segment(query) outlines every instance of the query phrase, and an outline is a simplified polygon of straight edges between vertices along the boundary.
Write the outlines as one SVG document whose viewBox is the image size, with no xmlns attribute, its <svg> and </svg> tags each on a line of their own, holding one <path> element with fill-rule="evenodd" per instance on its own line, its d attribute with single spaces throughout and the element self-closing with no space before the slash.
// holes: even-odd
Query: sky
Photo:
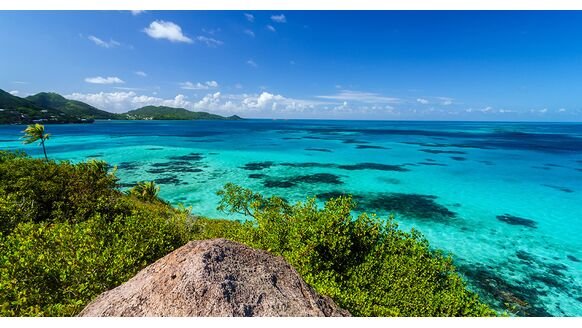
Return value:
<svg viewBox="0 0 582 328">
<path fill-rule="evenodd" d="M 250 118 L 290 118 L 419 120 L 554 121 L 582 121 L 582 12 L 536 11 L 162 11 L 94 11 L 45 12 L 0 11 L 0 88 L 20 97 L 45 91 L 55 92 L 111 112 L 123 112 L 147 105 L 162 105 Z"/>
</svg>

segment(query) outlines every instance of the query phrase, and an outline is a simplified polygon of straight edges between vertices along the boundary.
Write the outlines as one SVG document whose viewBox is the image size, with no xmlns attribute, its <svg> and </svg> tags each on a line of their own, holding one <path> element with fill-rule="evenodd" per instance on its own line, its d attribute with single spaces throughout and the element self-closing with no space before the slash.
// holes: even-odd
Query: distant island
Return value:
<svg viewBox="0 0 582 328">
<path fill-rule="evenodd" d="M 93 123 L 95 119 L 116 120 L 241 120 L 239 116 L 235 115 L 227 117 L 205 112 L 194 112 L 186 109 L 161 106 L 147 106 L 119 114 L 105 111 L 80 101 L 67 99 L 60 94 L 43 92 L 24 98 L 18 97 L 0 89 L 0 124 L 19 124 L 42 123 L 49 124 L 78 123 Z"/>
</svg>

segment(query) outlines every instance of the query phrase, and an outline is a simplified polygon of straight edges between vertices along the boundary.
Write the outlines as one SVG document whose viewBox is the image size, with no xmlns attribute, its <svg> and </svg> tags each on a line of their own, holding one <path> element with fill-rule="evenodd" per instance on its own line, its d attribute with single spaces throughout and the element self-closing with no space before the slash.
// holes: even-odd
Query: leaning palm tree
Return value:
<svg viewBox="0 0 582 328">
<path fill-rule="evenodd" d="M 134 195 L 140 199 L 145 201 L 154 202 L 159 200 L 158 196 L 160 189 L 160 187 L 156 185 L 152 180 L 147 182 L 139 182 L 128 192 L 133 195 Z"/>
<path fill-rule="evenodd" d="M 29 125 L 23 132 L 25 135 L 21 138 L 25 139 L 23 141 L 24 144 L 31 144 L 35 142 L 40 140 L 40 143 L 43 148 L 44 155 L 47 162 L 48 162 L 48 159 L 45 146 L 45 141 L 49 139 L 50 135 L 44 133 L 45 130 L 43 125 L 39 124 Z"/>
</svg>

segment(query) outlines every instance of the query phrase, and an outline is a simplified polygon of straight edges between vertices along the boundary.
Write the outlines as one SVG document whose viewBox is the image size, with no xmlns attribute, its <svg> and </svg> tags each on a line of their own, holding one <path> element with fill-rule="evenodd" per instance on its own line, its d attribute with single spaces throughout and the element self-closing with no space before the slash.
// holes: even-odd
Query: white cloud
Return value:
<svg viewBox="0 0 582 328">
<path fill-rule="evenodd" d="M 242 89 L 243 87 L 244 86 L 240 83 L 236 83 L 234 87 L 237 89 Z"/>
<path fill-rule="evenodd" d="M 284 14 L 279 14 L 281 15 L 273 15 L 270 17 L 272 21 L 279 23 L 286 23 L 286 18 Z"/>
<path fill-rule="evenodd" d="M 310 110 L 316 110 L 317 107 L 329 103 L 318 101 L 288 98 L 281 95 L 267 92 L 263 92 L 259 94 L 234 94 L 226 95 L 219 92 L 210 93 L 197 100 L 189 100 L 186 96 L 179 94 L 173 98 L 167 99 L 145 95 L 140 95 L 133 91 L 121 92 L 107 93 L 103 92 L 91 94 L 74 93 L 64 96 L 67 98 L 82 101 L 102 109 L 113 112 L 125 112 L 132 109 L 149 105 L 176 107 L 184 108 L 191 110 L 229 113 L 227 114 L 237 113 L 242 114 L 252 112 L 269 114 L 275 112 L 281 113 L 288 112 L 302 112 Z"/>
<path fill-rule="evenodd" d="M 249 22 L 254 22 L 255 18 L 253 17 L 255 16 L 249 13 L 244 13 L 244 15 Z"/>
<path fill-rule="evenodd" d="M 151 37 L 155 39 L 166 39 L 173 42 L 179 42 L 192 43 L 193 40 L 184 35 L 180 26 L 172 22 L 168 22 L 160 20 L 155 20 L 157 21 L 152 22 L 149 26 L 142 31 L 146 33 Z"/>
<path fill-rule="evenodd" d="M 564 108 L 560 108 L 559 110 L 558 108 L 558 112 L 562 113 L 568 111 Z"/>
<path fill-rule="evenodd" d="M 421 104 L 425 104 L 423 105 L 429 104 L 429 101 L 427 99 L 419 98 L 415 100 L 417 101 L 417 102 Z"/>
<path fill-rule="evenodd" d="M 266 28 L 273 32 L 277 31 L 276 30 L 272 25 L 267 25 Z"/>
<path fill-rule="evenodd" d="M 106 93 L 102 92 L 93 94 L 87 94 L 75 93 L 64 96 L 67 98 L 82 101 L 92 105 L 98 108 L 117 113 L 129 111 L 129 110 L 149 105 L 179 107 L 187 107 L 190 103 L 185 96 L 180 94 L 172 99 L 165 99 L 143 95 L 138 95 L 132 91 L 127 92 L 118 92 Z"/>
<path fill-rule="evenodd" d="M 136 16 L 146 12 L 145 10 L 132 10 L 130 11 L 133 16 Z"/>
<path fill-rule="evenodd" d="M 248 30 L 244 30 L 244 33 L 254 38 L 255 37 L 255 33 L 251 30 L 247 29 Z"/>
<path fill-rule="evenodd" d="M 22 81 L 12 81 L 13 84 L 28 84 L 28 82 Z"/>
<path fill-rule="evenodd" d="M 142 71 L 136 71 L 135 74 L 142 77 L 146 77 L 147 75 L 148 74 Z"/>
<path fill-rule="evenodd" d="M 250 66 L 254 68 L 258 67 L 257 63 L 254 60 L 250 59 L 245 62 Z"/>
<path fill-rule="evenodd" d="M 446 97 L 436 97 L 436 99 L 440 100 L 442 105 L 449 105 L 453 104 L 454 98 Z"/>
<path fill-rule="evenodd" d="M 19 93 L 19 91 L 18 90 L 15 90 L 8 92 L 13 95 L 18 95 Z"/>
<path fill-rule="evenodd" d="M 105 41 L 95 36 L 91 35 L 90 34 L 87 38 L 91 41 L 95 43 L 97 45 L 106 48 L 112 48 L 120 45 L 120 43 L 112 39 L 109 41 Z"/>
<path fill-rule="evenodd" d="M 104 77 L 99 76 L 95 77 L 91 77 L 85 78 L 85 82 L 95 84 L 118 84 L 125 83 L 124 81 L 117 77 Z"/>
<path fill-rule="evenodd" d="M 215 81 L 209 81 L 202 83 L 198 82 L 194 84 L 194 83 L 193 83 L 189 81 L 185 82 L 179 84 L 182 89 L 191 90 L 205 90 L 218 87 L 218 83 Z"/>
<path fill-rule="evenodd" d="M 205 44 L 206 46 L 214 48 L 215 47 L 222 45 L 223 43 L 222 41 L 212 38 L 204 36 L 198 36 L 197 35 L 196 40 Z"/>
<path fill-rule="evenodd" d="M 394 104 L 403 102 L 398 98 L 382 96 L 376 93 L 364 92 L 356 91 L 342 90 L 337 94 L 333 95 L 329 95 L 317 96 L 317 98 L 326 99 L 345 101 L 354 101 L 366 103 L 389 103 Z"/>
</svg>

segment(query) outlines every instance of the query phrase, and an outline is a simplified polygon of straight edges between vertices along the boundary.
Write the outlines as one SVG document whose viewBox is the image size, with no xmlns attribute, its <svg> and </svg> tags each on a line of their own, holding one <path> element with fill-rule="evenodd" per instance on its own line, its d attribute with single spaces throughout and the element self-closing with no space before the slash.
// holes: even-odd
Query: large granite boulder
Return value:
<svg viewBox="0 0 582 328">
<path fill-rule="evenodd" d="M 316 293 L 283 258 L 224 239 L 211 239 L 213 240 L 192 241 L 142 270 L 134 277 L 120 286 L 102 294 L 94 300 L 81 312 L 79 316 L 350 316 L 348 312 L 340 308 L 329 298 Z"/>
</svg>

